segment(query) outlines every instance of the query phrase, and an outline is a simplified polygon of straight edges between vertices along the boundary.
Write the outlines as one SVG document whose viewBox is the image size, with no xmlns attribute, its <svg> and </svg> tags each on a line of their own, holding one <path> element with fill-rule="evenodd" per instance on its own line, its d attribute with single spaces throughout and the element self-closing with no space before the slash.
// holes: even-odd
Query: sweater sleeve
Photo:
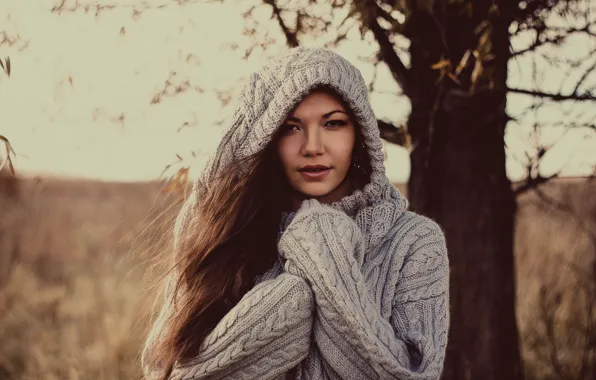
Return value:
<svg viewBox="0 0 596 380">
<path fill-rule="evenodd" d="M 311 203 L 303 206 L 280 240 L 280 250 L 287 260 L 286 270 L 304 277 L 311 285 L 314 292 L 317 312 L 313 328 L 315 341 L 325 360 L 335 373 L 344 379 L 363 379 L 434 380 L 440 378 L 446 347 L 448 324 L 448 262 L 443 234 L 435 223 L 426 218 L 416 231 L 416 240 L 412 244 L 402 267 L 393 303 L 392 316 L 389 321 L 382 316 L 365 282 L 361 267 L 365 249 L 363 236 L 355 222 L 342 212 L 319 204 L 315 201 L 305 201 Z"/>
<path fill-rule="evenodd" d="M 251 289 L 221 320 L 203 342 L 198 356 L 190 361 L 176 364 L 170 379 L 272 379 L 295 366 L 307 356 L 310 347 L 314 307 L 312 291 L 304 279 L 287 273 L 283 273 L 277 277 L 260 283 Z M 153 355 L 156 346 L 168 331 L 170 319 L 175 311 L 172 289 L 177 275 L 173 272 L 166 283 L 163 305 L 147 337 L 141 353 L 141 364 L 146 380 L 158 379 L 164 369 Z M 176 220 L 174 235 L 174 253 L 178 252 L 186 243 L 184 238 L 188 229 L 194 228 L 199 221 L 196 208 L 197 200 L 196 191 L 193 191 L 182 208 Z M 177 305 L 183 304 L 179 295 Z"/>
<path fill-rule="evenodd" d="M 260 283 L 250 290 L 232 310 L 225 315 L 203 342 L 199 356 L 191 360 L 176 364 L 170 379 L 271 379 L 284 373 L 296 365 L 307 356 L 311 340 L 312 318 L 314 305 L 310 288 L 302 278 L 283 272 L 277 278 Z M 172 298 L 173 281 L 169 281 L 166 291 L 166 301 L 147 339 L 142 352 L 141 363 L 146 379 L 151 380 L 159 378 L 163 370 L 159 363 L 151 359 L 154 348 L 168 328 L 168 320 L 172 315 L 175 307 Z"/>
</svg>

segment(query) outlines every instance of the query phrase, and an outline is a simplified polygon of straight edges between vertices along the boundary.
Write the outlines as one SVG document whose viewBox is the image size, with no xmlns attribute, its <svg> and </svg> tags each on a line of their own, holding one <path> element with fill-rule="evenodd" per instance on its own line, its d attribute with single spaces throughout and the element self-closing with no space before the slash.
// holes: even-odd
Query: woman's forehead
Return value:
<svg viewBox="0 0 596 380">
<path fill-rule="evenodd" d="M 310 115 L 314 114 L 318 114 L 322 115 L 330 112 L 331 111 L 338 110 L 347 113 L 346 109 L 340 100 L 334 95 L 323 92 L 313 92 L 305 97 L 291 110 L 288 116 Z"/>
</svg>

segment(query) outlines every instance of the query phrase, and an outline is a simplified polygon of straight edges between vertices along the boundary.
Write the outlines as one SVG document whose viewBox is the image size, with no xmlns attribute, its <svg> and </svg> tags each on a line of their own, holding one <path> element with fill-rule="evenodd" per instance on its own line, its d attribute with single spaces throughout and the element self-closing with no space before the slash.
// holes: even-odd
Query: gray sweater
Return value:
<svg viewBox="0 0 596 380">
<path fill-rule="evenodd" d="M 398 379 L 439 379 L 443 368 L 449 324 L 449 268 L 444 236 L 439 226 L 429 219 L 407 211 L 407 202 L 386 177 L 378 128 L 368 100 L 368 90 L 357 69 L 340 56 L 325 49 L 295 48 L 270 61 L 245 84 L 230 125 L 216 153 L 195 183 L 192 193 L 181 211 L 175 227 L 176 245 L 199 220 L 196 205 L 201 193 L 209 186 L 209 179 L 229 163 L 262 149 L 292 107 L 314 86 L 321 83 L 329 84 L 345 97 L 358 118 L 373 169 L 370 184 L 330 205 L 323 205 L 313 199 L 305 201 L 293 217 L 286 218 L 278 244 L 280 259 L 271 269 L 255 280 L 256 284 L 220 322 L 203 343 L 201 353 L 191 362 L 178 363 L 171 379 Z M 152 348 L 168 327 L 168 320 L 173 310 L 170 285 L 165 292 L 164 305 L 147 339 L 142 356 L 143 371 L 148 379 L 156 378 L 161 365 L 150 360 Z"/>
</svg>

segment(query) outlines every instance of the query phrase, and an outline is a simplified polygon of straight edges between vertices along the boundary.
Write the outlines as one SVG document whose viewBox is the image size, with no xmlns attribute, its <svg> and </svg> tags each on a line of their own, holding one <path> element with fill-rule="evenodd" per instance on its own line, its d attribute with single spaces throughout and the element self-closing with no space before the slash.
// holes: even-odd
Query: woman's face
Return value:
<svg viewBox="0 0 596 380">
<path fill-rule="evenodd" d="M 303 197 L 316 198 L 325 203 L 333 202 L 340 199 L 351 191 L 350 183 L 346 179 L 350 165 L 355 142 L 355 127 L 340 102 L 333 96 L 324 92 L 313 92 L 304 98 L 288 116 L 280 127 L 280 137 L 278 141 L 278 152 L 287 179 L 291 187 Z"/>
</svg>

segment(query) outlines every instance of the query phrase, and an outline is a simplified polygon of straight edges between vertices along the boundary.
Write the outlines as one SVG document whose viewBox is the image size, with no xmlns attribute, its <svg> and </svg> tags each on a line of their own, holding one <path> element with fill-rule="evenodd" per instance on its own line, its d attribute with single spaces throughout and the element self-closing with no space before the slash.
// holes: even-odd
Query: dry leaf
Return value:
<svg viewBox="0 0 596 380">
<path fill-rule="evenodd" d="M 461 82 L 459 80 L 452 72 L 449 72 L 448 71 L 447 76 L 451 79 L 456 83 L 459 85 L 461 85 Z"/>
<path fill-rule="evenodd" d="M 471 88 L 474 89 L 478 80 L 482 74 L 482 73 L 484 69 L 480 60 L 476 60 L 474 68 L 473 71 L 471 75 L 471 81 L 472 83 Z"/>
<path fill-rule="evenodd" d="M 440 69 L 442 69 L 451 65 L 451 61 L 448 59 L 444 59 L 432 65 L 431 68 L 435 70 Z"/>
<path fill-rule="evenodd" d="M 457 67 L 455 72 L 458 77 L 461 73 L 461 72 L 466 66 L 470 56 L 471 56 L 471 52 L 468 48 L 464 54 Z"/>
<path fill-rule="evenodd" d="M 4 168 L 7 163 L 9 168 L 9 169 L 13 176 L 14 175 L 16 174 L 13 164 L 12 160 L 12 156 L 16 154 L 9 141 L 6 137 L 0 135 L 0 140 L 2 140 L 3 141 L 7 152 L 6 157 L 0 164 L 0 170 L 1 172 Z"/>
</svg>

